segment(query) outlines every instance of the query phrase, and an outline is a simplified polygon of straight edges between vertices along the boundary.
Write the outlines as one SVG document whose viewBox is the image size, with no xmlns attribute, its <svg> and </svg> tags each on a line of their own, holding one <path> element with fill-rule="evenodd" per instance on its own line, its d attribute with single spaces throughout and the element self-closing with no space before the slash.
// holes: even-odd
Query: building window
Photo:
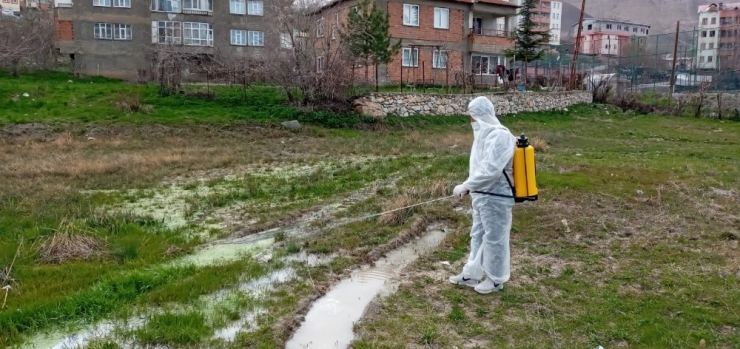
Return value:
<svg viewBox="0 0 740 349">
<path fill-rule="evenodd" d="M 325 67 L 325 58 L 322 56 L 316 58 L 316 69 L 318 73 L 322 73 L 324 71 Z"/>
<path fill-rule="evenodd" d="M 260 31 L 248 31 L 248 45 L 251 46 L 264 46 L 264 32 Z"/>
<path fill-rule="evenodd" d="M 183 7 L 182 8 L 183 11 L 208 12 L 212 12 L 212 0 L 182 0 Z"/>
<path fill-rule="evenodd" d="M 417 67 L 418 65 L 418 49 L 414 48 L 403 48 L 402 51 L 402 66 L 405 67 Z"/>
<path fill-rule="evenodd" d="M 181 12 L 180 0 L 152 0 L 152 4 L 151 11 L 168 12 Z"/>
<path fill-rule="evenodd" d="M 317 21 L 316 36 L 319 37 L 324 37 L 325 33 L 325 29 L 326 23 L 325 25 L 325 21 L 323 18 Z"/>
<path fill-rule="evenodd" d="M 183 10 L 189 9 L 202 11 L 206 11 L 213 12 L 213 4 L 212 0 L 183 0 Z"/>
<path fill-rule="evenodd" d="M 233 14 L 242 14 L 242 15 L 246 14 L 246 1 L 244 0 L 230 0 L 230 13 Z"/>
<path fill-rule="evenodd" d="M 132 26 L 128 24 L 114 24 L 114 40 L 132 40 Z"/>
<path fill-rule="evenodd" d="M 281 33 L 280 36 L 281 48 L 286 49 L 292 49 L 293 47 L 291 35 L 288 33 Z"/>
<path fill-rule="evenodd" d="M 709 49 L 714 49 L 714 43 L 709 43 Z"/>
<path fill-rule="evenodd" d="M 638 28 L 636 26 L 634 29 L 633 27 L 633 32 L 636 33 L 638 32 Z"/>
<path fill-rule="evenodd" d="M 622 25 L 617 25 L 617 30 L 622 30 Z"/>
<path fill-rule="evenodd" d="M 93 6 L 104 7 L 110 7 L 111 5 L 111 4 L 110 0 L 93 0 Z"/>
<path fill-rule="evenodd" d="M 434 28 L 441 29 L 449 29 L 449 8 L 434 8 Z"/>
<path fill-rule="evenodd" d="M 700 56 L 700 61 L 699 59 L 700 63 L 704 63 L 705 59 L 705 58 L 704 56 Z"/>
<path fill-rule="evenodd" d="M 263 2 L 261 1 L 248 1 L 248 15 L 261 16 L 263 15 Z"/>
<path fill-rule="evenodd" d="M 199 46 L 213 46 L 213 31 L 211 23 L 185 22 L 183 24 L 183 41 L 184 45 Z"/>
<path fill-rule="evenodd" d="M 442 69 L 448 68 L 447 67 L 447 52 L 442 50 L 434 50 L 433 53 L 433 68 Z"/>
<path fill-rule="evenodd" d="M 701 33 L 701 37 L 707 37 L 707 31 L 702 31 Z"/>
<path fill-rule="evenodd" d="M 625 26 L 624 29 L 624 30 L 628 32 L 630 28 L 629 26 Z"/>
<path fill-rule="evenodd" d="M 706 48 L 706 43 L 701 43 L 700 45 L 700 49 L 703 50 L 707 49 Z"/>
<path fill-rule="evenodd" d="M 702 25 L 706 25 L 708 24 L 708 20 L 707 18 L 703 18 L 702 21 Z"/>
<path fill-rule="evenodd" d="M 716 31 L 712 30 L 713 31 L 709 31 L 709 36 L 712 37 L 716 37 Z"/>
<path fill-rule="evenodd" d="M 247 34 L 245 30 L 231 30 L 231 45 L 244 46 L 248 45 L 247 44 Z"/>
<path fill-rule="evenodd" d="M 587 28 L 587 30 L 592 30 L 592 24 L 589 24 Z"/>
<path fill-rule="evenodd" d="M 153 21 L 153 43 L 166 44 L 180 44 L 182 36 L 181 33 L 181 22 L 165 21 Z"/>
<path fill-rule="evenodd" d="M 130 8 L 131 6 L 131 0 L 113 0 L 113 7 L 122 8 Z"/>
<path fill-rule="evenodd" d="M 97 39 L 112 39 L 112 25 L 108 23 L 95 23 L 94 26 L 94 38 Z"/>
<path fill-rule="evenodd" d="M 404 4 L 403 11 L 403 25 L 412 26 L 419 26 L 419 5 Z"/>
<path fill-rule="evenodd" d="M 606 24 L 606 29 L 612 29 L 612 24 Z"/>
<path fill-rule="evenodd" d="M 497 57 L 473 55 L 471 65 L 472 69 L 472 73 L 476 75 L 490 75 L 495 74 L 495 67 L 497 63 L 498 59 Z"/>
<path fill-rule="evenodd" d="M 707 61 L 708 63 L 712 63 L 713 62 L 713 58 L 715 57 L 711 56 L 707 56 Z"/>
<path fill-rule="evenodd" d="M 711 20 L 711 24 L 714 25 L 716 24 L 717 20 L 717 18 L 716 17 L 712 17 Z"/>
</svg>

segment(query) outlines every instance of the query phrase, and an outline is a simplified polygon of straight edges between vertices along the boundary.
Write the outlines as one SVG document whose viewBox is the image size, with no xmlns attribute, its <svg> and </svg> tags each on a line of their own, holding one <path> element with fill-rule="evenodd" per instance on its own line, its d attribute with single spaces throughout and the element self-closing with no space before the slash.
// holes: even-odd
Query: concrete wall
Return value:
<svg viewBox="0 0 740 349">
<path fill-rule="evenodd" d="M 575 104 L 584 103 L 592 103 L 592 93 L 585 91 L 568 92 L 539 93 L 523 92 L 488 94 L 462 95 L 443 95 L 394 93 L 376 94 L 361 98 L 354 102 L 355 109 L 359 114 L 377 117 L 384 117 L 388 115 L 408 116 L 417 115 L 463 115 L 467 113 L 468 102 L 479 96 L 487 96 L 495 106 L 497 115 L 514 114 L 520 112 L 528 112 L 552 110 L 561 110 Z"/>
</svg>

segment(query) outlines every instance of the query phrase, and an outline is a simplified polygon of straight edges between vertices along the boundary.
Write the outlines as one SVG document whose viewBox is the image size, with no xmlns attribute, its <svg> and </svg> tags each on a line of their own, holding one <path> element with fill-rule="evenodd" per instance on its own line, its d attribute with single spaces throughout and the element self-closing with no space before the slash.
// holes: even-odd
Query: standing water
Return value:
<svg viewBox="0 0 740 349">
<path fill-rule="evenodd" d="M 403 268 L 418 258 L 420 254 L 424 253 L 436 247 L 444 239 L 445 233 L 441 231 L 432 231 L 413 243 L 391 252 L 385 258 L 378 261 L 374 267 L 367 267 L 352 273 L 351 277 L 342 281 L 316 302 L 308 312 L 303 323 L 286 345 L 286 349 L 337 348 L 347 348 L 354 337 L 353 328 L 354 323 L 360 319 L 369 303 L 381 292 L 392 292 L 395 284 L 391 281 L 399 276 Z"/>
</svg>

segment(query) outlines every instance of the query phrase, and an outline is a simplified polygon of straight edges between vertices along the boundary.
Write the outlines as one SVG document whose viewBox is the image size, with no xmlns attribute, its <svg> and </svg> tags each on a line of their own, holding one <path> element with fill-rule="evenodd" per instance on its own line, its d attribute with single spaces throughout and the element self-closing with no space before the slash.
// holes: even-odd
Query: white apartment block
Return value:
<svg viewBox="0 0 740 349">
<path fill-rule="evenodd" d="M 561 1 L 551 1 L 550 33 L 551 35 L 550 45 L 561 45 L 562 15 L 562 5 L 563 5 Z"/>
<path fill-rule="evenodd" d="M 712 3 L 714 4 L 701 5 L 698 10 L 699 18 L 696 66 L 699 69 L 717 69 L 723 67 L 735 67 L 738 59 L 735 48 L 739 38 L 737 29 L 740 24 L 740 3 Z"/>
</svg>

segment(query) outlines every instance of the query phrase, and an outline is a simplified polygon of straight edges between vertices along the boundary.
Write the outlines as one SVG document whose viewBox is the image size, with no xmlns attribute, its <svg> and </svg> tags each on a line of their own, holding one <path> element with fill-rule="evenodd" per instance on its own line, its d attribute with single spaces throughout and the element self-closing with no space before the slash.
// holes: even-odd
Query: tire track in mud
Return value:
<svg viewBox="0 0 740 349">
<path fill-rule="evenodd" d="M 345 269 L 341 274 L 336 274 L 333 279 L 316 286 L 313 292 L 307 297 L 300 301 L 291 314 L 285 316 L 274 324 L 272 328 L 273 330 L 275 343 L 282 347 L 284 347 L 305 320 L 308 313 L 317 300 L 323 297 L 334 287 L 344 280 L 350 277 L 354 271 L 361 269 L 364 266 L 373 266 L 388 253 L 405 245 L 427 232 L 431 226 L 441 222 L 430 215 L 422 215 L 415 218 L 409 228 L 402 231 L 392 240 L 372 250 L 363 256 L 360 263 L 354 265 L 350 268 Z"/>
</svg>

